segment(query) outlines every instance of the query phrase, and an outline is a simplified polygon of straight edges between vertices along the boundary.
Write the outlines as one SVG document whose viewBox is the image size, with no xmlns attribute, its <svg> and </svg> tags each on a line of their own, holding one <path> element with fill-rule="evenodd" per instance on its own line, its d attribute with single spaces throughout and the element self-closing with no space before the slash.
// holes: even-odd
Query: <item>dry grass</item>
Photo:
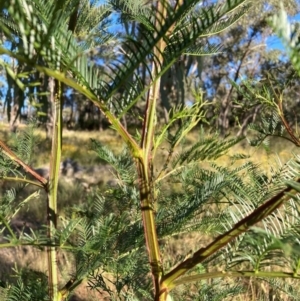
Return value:
<svg viewBox="0 0 300 301">
<path fill-rule="evenodd" d="M 0 249 L 0 279 L 6 280 L 14 284 L 15 280 L 11 275 L 13 270 L 20 270 L 21 268 L 45 275 L 47 274 L 47 255 L 46 251 L 42 251 L 33 247 L 27 246 L 25 247 L 18 247 L 6 249 Z M 107 301 L 107 294 L 98 292 L 94 290 L 93 291 L 87 288 L 87 284 L 85 281 L 79 285 L 70 300 L 71 301 Z M 60 286 L 64 286 L 67 282 L 74 271 L 75 262 L 69 253 L 64 253 L 60 252 L 58 255 L 58 266 L 62 268 L 59 270 Z"/>
<path fill-rule="evenodd" d="M 91 139 L 94 139 L 102 143 L 111 148 L 114 152 L 118 153 L 122 150 L 123 146 L 122 140 L 117 136 L 114 131 L 110 130 L 95 132 L 97 131 L 73 131 L 63 130 L 63 138 L 62 159 L 71 158 L 85 166 L 89 166 L 101 162 L 94 151 L 91 148 Z M 49 164 L 49 159 L 51 148 L 51 140 L 46 138 L 46 132 L 38 128 L 35 131 L 35 136 L 36 144 L 33 153 L 33 158 L 32 163 L 35 168 Z M 13 141 L 13 137 L 15 134 L 10 132 L 8 126 L 0 123 L 0 139 L 9 145 L 12 145 Z M 23 127 L 18 130 L 22 131 Z"/>
</svg>

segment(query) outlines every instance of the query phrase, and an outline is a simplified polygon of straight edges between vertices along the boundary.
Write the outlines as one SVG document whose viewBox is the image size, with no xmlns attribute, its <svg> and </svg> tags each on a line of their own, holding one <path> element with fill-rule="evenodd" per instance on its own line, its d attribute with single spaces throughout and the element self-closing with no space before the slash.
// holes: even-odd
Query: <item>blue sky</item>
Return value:
<svg viewBox="0 0 300 301">
<path fill-rule="evenodd" d="M 267 49 L 270 50 L 275 49 L 284 50 L 284 48 L 280 40 L 277 36 L 272 36 L 267 39 Z"/>
</svg>

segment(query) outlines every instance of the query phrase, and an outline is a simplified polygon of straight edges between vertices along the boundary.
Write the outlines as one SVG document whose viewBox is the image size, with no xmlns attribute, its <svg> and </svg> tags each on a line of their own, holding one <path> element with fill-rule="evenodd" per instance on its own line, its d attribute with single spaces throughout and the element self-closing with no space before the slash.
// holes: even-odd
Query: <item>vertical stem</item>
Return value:
<svg viewBox="0 0 300 301">
<path fill-rule="evenodd" d="M 55 234 L 57 226 L 57 191 L 60 165 L 62 141 L 62 98 L 61 83 L 50 77 L 50 94 L 53 111 L 53 129 L 51 157 L 49 178 L 48 197 L 47 210 L 48 232 L 48 236 L 51 246 L 48 247 L 48 258 L 49 280 L 49 296 L 51 301 L 59 301 L 58 286 L 57 252 L 55 237 Z"/>
<path fill-rule="evenodd" d="M 157 296 L 159 292 L 159 286 L 160 280 L 162 276 L 162 269 L 157 235 L 155 222 L 154 199 L 153 191 L 151 187 L 149 175 L 148 171 L 149 171 L 147 162 L 139 162 L 138 169 L 139 169 L 140 185 L 140 190 L 141 206 L 143 223 L 145 235 L 146 243 L 151 270 L 153 278 L 153 282 L 155 289 L 155 296 Z"/>
<path fill-rule="evenodd" d="M 138 163 L 138 167 L 140 180 L 140 192 L 142 216 L 145 235 L 146 244 L 153 280 L 155 300 L 159 301 L 160 289 L 160 283 L 163 271 L 161 261 L 157 234 L 156 230 L 154 205 L 155 201 L 153 188 L 152 167 L 152 153 L 153 139 L 155 131 L 156 117 L 156 106 L 160 85 L 160 78 L 154 82 L 149 91 L 146 104 L 146 109 L 141 143 L 142 153 L 142 159 L 141 157 Z M 154 57 L 152 64 L 152 79 L 155 79 L 160 72 L 163 61 L 162 53 L 166 45 L 163 39 L 160 39 L 153 51 Z M 166 17 L 166 1 L 157 1 L 157 12 L 155 26 L 158 29 L 162 27 Z"/>
</svg>

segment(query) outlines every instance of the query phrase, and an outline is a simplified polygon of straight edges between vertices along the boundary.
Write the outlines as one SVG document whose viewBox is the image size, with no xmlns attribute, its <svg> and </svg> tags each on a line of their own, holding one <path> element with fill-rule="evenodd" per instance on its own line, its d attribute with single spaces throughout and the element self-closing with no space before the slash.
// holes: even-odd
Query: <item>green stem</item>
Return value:
<svg viewBox="0 0 300 301">
<path fill-rule="evenodd" d="M 163 273 L 155 221 L 155 212 L 154 208 L 155 198 L 153 189 L 154 181 L 152 174 L 152 151 L 156 120 L 156 105 L 159 93 L 161 80 L 159 76 L 149 90 L 146 103 L 146 109 L 141 143 L 142 157 L 138 162 L 138 166 L 140 181 L 140 192 L 142 216 L 147 250 L 152 275 L 155 294 L 155 300 L 159 300 L 160 282 Z M 152 71 L 151 78 L 154 79 L 160 73 L 163 60 L 162 54 L 166 46 L 165 41 L 161 38 L 153 50 L 154 58 L 152 64 Z M 166 1 L 158 1 L 157 8 L 155 25 L 157 29 L 162 26 L 166 16 Z"/>
<path fill-rule="evenodd" d="M 296 274 L 292 272 L 286 272 L 264 271 L 215 271 L 217 272 L 212 272 L 195 275 L 191 275 L 183 277 L 173 282 L 173 287 L 184 284 L 197 281 L 206 279 L 221 278 L 230 277 L 228 278 L 241 277 L 252 277 L 273 278 L 271 279 L 278 278 L 289 278 L 300 279 L 300 275 Z"/>
<path fill-rule="evenodd" d="M 4 176 L 0 178 L 1 179 L 8 181 L 22 182 L 27 184 L 31 184 L 40 188 L 45 188 L 44 185 L 43 185 L 39 183 L 25 178 L 13 177 L 8 177 Z"/>
<path fill-rule="evenodd" d="M 10 226 L 7 222 L 5 218 L 0 215 L 0 221 L 2 221 L 4 225 L 8 230 L 10 233 L 12 237 L 14 242 L 18 241 L 17 240 L 17 238 L 14 233 Z"/>
<path fill-rule="evenodd" d="M 50 246 L 49 245 L 47 242 L 42 243 L 40 242 L 20 241 L 20 239 L 18 239 L 14 242 L 2 243 L 0 245 L 0 249 L 3 248 L 9 248 L 19 246 L 30 246 L 38 248 Z M 74 251 L 78 251 L 81 249 L 71 246 L 62 246 L 64 247 L 59 246 L 62 250 Z"/>
<path fill-rule="evenodd" d="M 49 280 L 49 296 L 51 301 L 57 301 L 61 298 L 59 297 L 58 284 L 57 254 L 57 252 L 55 237 L 57 226 L 57 192 L 60 166 L 62 143 L 62 98 L 61 83 L 56 80 L 52 79 L 54 87 L 51 89 L 53 94 L 55 90 L 55 95 L 49 95 L 54 98 L 52 102 L 53 108 L 53 129 L 52 146 L 49 176 L 48 199 L 47 210 L 48 232 L 48 237 L 51 245 L 48 248 L 48 258 Z"/>
</svg>

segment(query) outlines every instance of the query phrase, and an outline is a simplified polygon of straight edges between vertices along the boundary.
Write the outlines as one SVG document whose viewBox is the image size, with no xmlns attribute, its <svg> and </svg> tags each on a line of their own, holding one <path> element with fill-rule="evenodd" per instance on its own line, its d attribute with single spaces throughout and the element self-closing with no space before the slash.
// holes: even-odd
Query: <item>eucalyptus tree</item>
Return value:
<svg viewBox="0 0 300 301">
<path fill-rule="evenodd" d="M 249 103 L 240 102 L 237 95 L 232 82 L 238 82 L 247 78 L 255 80 L 262 79 L 267 77 L 267 73 L 278 68 L 284 73 L 284 56 L 281 50 L 273 48 L 272 41 L 273 34 L 271 25 L 267 22 L 267 18 L 278 11 L 281 1 L 274 0 L 266 2 L 262 1 L 254 1 L 253 9 L 248 12 L 246 17 L 242 19 L 226 31 L 214 37 L 214 42 L 222 45 L 218 55 L 202 57 L 198 64 L 198 68 L 194 68 L 195 72 L 194 77 L 198 79 L 196 84 L 201 87 L 213 104 L 209 113 L 212 124 L 224 135 L 234 129 L 239 128 L 238 135 L 242 135 L 246 129 L 248 124 L 255 121 L 258 117 L 262 108 L 262 105 L 253 105 L 253 102 Z M 300 10 L 299 1 L 289 1 L 283 1 L 284 6 L 291 16 L 296 15 Z"/>
<path fill-rule="evenodd" d="M 299 147 L 297 125 L 299 85 L 299 73 L 298 58 L 296 50 L 298 46 L 299 30 L 299 22 L 295 21 L 290 25 L 287 19 L 289 10 L 283 10 L 283 3 L 278 14 L 268 20 L 275 32 L 281 38 L 283 45 L 287 50 L 281 61 L 277 62 L 269 61 L 265 62 L 263 76 L 255 78 L 251 77 L 242 81 L 241 85 L 234 85 L 237 89 L 238 94 L 240 98 L 240 104 L 247 108 L 246 102 L 251 106 L 261 106 L 263 111 L 259 120 L 250 127 L 259 133 L 256 141 L 252 143 L 259 143 L 273 136 L 283 137 Z"/>
<path fill-rule="evenodd" d="M 11 58 L 9 62 L 9 67 L 2 66 L 2 72 L 1 76 L 5 81 L 6 84 L 1 86 L 1 93 L 3 97 L 3 116 L 5 111 L 7 115 L 6 116 L 10 126 L 10 128 L 13 132 L 16 128 L 22 116 L 21 109 L 25 103 L 25 94 L 24 87 L 26 83 L 29 84 L 27 79 L 24 80 L 20 79 L 17 81 L 12 77 L 14 73 L 22 74 L 28 71 L 26 66 L 17 63 L 17 60 Z M 17 41 L 15 38 L 9 41 L 3 35 L 3 43 L 5 43 L 7 48 L 13 51 L 19 47 L 21 47 L 21 41 Z M 7 21 L 5 18 L 4 16 L 4 20 Z M 5 119 L 4 115 L 2 118 Z"/>
<path fill-rule="evenodd" d="M 19 135 L 19 145 L 13 150 L 4 142 L 0 140 L 2 180 L 15 181 L 41 189 L 44 193 L 34 193 L 15 205 L 13 191 L 7 191 L 1 202 L 0 219 L 5 241 L 1 244 L 2 248 L 29 245 L 48 250 L 48 279 L 31 277 L 16 269 L 18 280 L 16 284 L 4 283 L 0 289 L 4 300 L 65 300 L 83 281 L 88 280 L 88 287 L 105 291 L 112 300 L 150 300 L 163 301 L 172 299 L 171 295 L 181 298 L 218 300 L 244 293 L 245 287 L 239 282 L 225 280 L 240 277 L 254 277 L 259 279 L 270 279 L 269 285 L 286 291 L 290 295 L 299 300 L 299 288 L 273 279 L 299 278 L 299 255 L 297 245 L 299 233 L 295 230 L 299 222 L 298 195 L 287 180 L 295 179 L 300 167 L 296 160 L 292 160 L 269 176 L 241 154 L 232 156 L 228 167 L 220 163 L 230 148 L 241 139 L 222 138 L 202 130 L 196 143 L 184 146 L 186 135 L 201 121 L 205 123 L 207 104 L 202 93 L 194 93 L 193 105 L 175 107 L 168 123 L 161 125 L 157 123 L 158 99 L 162 76 L 185 54 L 207 52 L 203 39 L 225 30 L 240 19 L 250 8 L 250 2 L 243 0 L 211 1 L 207 7 L 199 7 L 200 1 L 193 0 L 172 2 L 160 1 L 152 5 L 144 5 L 144 2 L 128 1 L 128 6 L 135 7 L 142 37 L 123 36 L 122 47 L 127 50 L 121 53 L 104 69 L 93 63 L 84 43 L 79 44 L 70 25 L 80 1 L 15 0 L 1 2 L 0 9 L 10 14 L 23 41 L 23 47 L 13 52 L 1 45 L 0 54 L 7 55 L 53 79 L 55 92 L 53 96 L 53 131 L 49 178 L 43 178 L 30 167 L 31 134 Z M 59 201 L 57 190 L 62 143 L 62 100 L 63 84 L 70 87 L 91 101 L 100 109 L 124 143 L 124 151 L 116 154 L 95 140 L 91 142 L 98 155 L 112 166 L 118 183 L 116 187 L 109 187 L 102 193 L 97 191 L 87 196 L 84 204 L 68 209 L 59 224 L 57 206 Z M 12 230 L 11 219 L 21 207 L 42 197 L 46 199 L 47 230 L 16 233 Z M 171 259 L 164 243 L 172 237 L 197 232 L 201 237 L 191 251 Z M 132 135 L 121 123 L 122 117 L 145 98 L 145 108 L 139 117 L 143 126 Z M 57 253 L 60 249 L 73 255 L 74 268 L 67 279 L 59 279 Z M 2 29 L 8 37 L 12 32 L 11 27 L 1 23 Z M 140 80 L 141 65 L 146 70 L 147 82 Z M 109 34 L 104 33 L 102 41 L 105 48 Z M 42 64 L 37 58 L 42 58 L 48 65 Z M 37 7 L 44 7 L 44 16 Z M 156 164 L 158 156 L 164 163 Z M 191 287 L 180 292 L 182 286 Z M 109 13 L 110 5 L 103 7 Z M 18 74 L 11 76 L 17 80 Z M 11 177 L 14 172 L 19 177 Z M 7 67 L 3 59 L 1 64 Z"/>
</svg>

